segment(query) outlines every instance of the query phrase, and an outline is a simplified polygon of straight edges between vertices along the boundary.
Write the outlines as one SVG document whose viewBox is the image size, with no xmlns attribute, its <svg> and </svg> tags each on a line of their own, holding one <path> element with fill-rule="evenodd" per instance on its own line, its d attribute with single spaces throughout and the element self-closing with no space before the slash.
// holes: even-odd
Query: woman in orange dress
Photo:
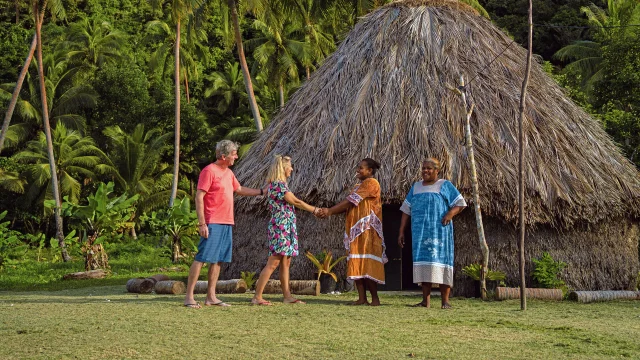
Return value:
<svg viewBox="0 0 640 360">
<path fill-rule="evenodd" d="M 356 175 L 360 182 L 345 200 L 328 209 L 322 209 L 321 216 L 329 216 L 346 211 L 346 219 L 344 241 L 345 248 L 348 250 L 347 279 L 354 279 L 359 297 L 352 305 L 366 305 L 379 306 L 380 302 L 377 293 L 377 284 L 385 284 L 384 265 L 387 261 L 382 226 L 382 204 L 380 195 L 381 191 L 379 183 L 373 176 L 380 167 L 379 163 L 372 159 L 366 158 L 359 163 Z M 371 303 L 367 302 L 366 289 L 371 293 Z"/>
</svg>

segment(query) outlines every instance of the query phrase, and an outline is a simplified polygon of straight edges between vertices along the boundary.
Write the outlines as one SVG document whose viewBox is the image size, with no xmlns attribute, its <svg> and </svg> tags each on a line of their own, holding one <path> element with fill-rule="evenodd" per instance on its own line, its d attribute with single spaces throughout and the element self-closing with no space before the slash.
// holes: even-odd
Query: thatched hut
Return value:
<svg viewBox="0 0 640 360">
<path fill-rule="evenodd" d="M 460 77 L 475 78 L 468 91 L 476 109 L 471 120 L 487 240 L 491 251 L 490 268 L 507 272 L 509 282 L 517 284 L 517 113 L 526 52 L 486 18 L 477 15 L 472 8 L 451 0 L 396 2 L 380 8 L 361 19 L 338 48 L 286 104 L 234 171 L 244 186 L 263 186 L 269 163 L 275 154 L 289 154 L 294 160 L 296 171 L 289 184 L 296 195 L 315 205 L 331 205 L 343 199 L 355 182 L 354 169 L 362 158 L 371 156 L 383 164 L 376 178 L 380 181 L 385 205 L 383 219 L 389 262 L 386 267 L 388 289 L 411 288 L 411 249 L 400 250 L 395 243 L 400 215 L 398 209 L 412 183 L 420 178 L 420 160 L 432 155 L 443 162 L 442 176 L 452 181 L 471 202 L 471 184 L 463 133 L 464 112 L 460 97 L 453 91 Z M 623 156 L 598 123 L 573 103 L 537 63 L 531 72 L 524 125 L 525 132 L 527 237 L 526 254 L 530 274 L 531 260 L 545 251 L 568 264 L 564 278 L 570 287 L 578 289 L 627 289 L 633 287 L 639 270 L 638 253 L 640 202 L 640 176 L 636 168 Z M 266 261 L 266 224 L 268 217 L 264 200 L 246 198 L 237 200 L 234 261 L 225 271 L 225 276 L 237 276 L 241 270 L 259 271 Z M 301 248 L 316 252 L 326 247 L 342 255 L 343 217 L 321 221 L 299 210 L 298 221 Z M 473 211 L 470 207 L 455 220 L 456 286 L 459 295 L 471 286 L 459 269 L 481 259 Z M 293 261 L 292 278 L 311 278 L 314 268 L 303 256 Z M 482 68 L 508 46 L 507 50 L 486 69 Z"/>
</svg>

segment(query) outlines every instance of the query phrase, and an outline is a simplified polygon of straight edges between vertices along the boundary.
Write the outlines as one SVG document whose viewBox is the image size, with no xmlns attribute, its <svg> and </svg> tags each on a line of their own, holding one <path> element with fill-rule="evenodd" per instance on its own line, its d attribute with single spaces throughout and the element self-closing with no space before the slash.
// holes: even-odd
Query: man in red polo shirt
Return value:
<svg viewBox="0 0 640 360">
<path fill-rule="evenodd" d="M 217 298 L 215 291 L 217 281 L 219 276 L 221 263 L 229 263 L 232 259 L 232 228 L 234 224 L 233 199 L 234 194 L 246 196 L 264 195 L 264 190 L 247 188 L 242 187 L 229 167 L 238 159 L 236 143 L 228 140 L 222 140 L 216 146 L 216 154 L 217 160 L 204 168 L 200 173 L 195 201 L 199 233 L 201 237 L 198 247 L 198 252 L 190 269 L 184 305 L 191 308 L 201 308 L 200 304 L 195 301 L 194 296 L 195 286 L 202 267 L 206 263 L 210 264 L 208 275 L 208 290 L 204 306 L 230 306 Z"/>
</svg>

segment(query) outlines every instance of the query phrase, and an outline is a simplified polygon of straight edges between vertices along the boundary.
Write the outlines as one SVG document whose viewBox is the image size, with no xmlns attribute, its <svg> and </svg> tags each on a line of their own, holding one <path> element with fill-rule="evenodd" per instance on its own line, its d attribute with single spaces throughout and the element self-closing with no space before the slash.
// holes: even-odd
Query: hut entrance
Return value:
<svg viewBox="0 0 640 360">
<path fill-rule="evenodd" d="M 417 285 L 412 282 L 412 260 L 411 237 L 410 225 L 407 227 L 405 235 L 405 245 L 403 249 L 398 246 L 397 241 L 401 218 L 402 214 L 399 209 L 401 205 L 391 204 L 384 204 L 382 210 L 383 232 L 385 240 L 386 250 L 386 254 L 389 260 L 385 267 L 385 286 L 380 286 L 380 290 L 394 291 L 403 290 L 420 289 Z"/>
</svg>

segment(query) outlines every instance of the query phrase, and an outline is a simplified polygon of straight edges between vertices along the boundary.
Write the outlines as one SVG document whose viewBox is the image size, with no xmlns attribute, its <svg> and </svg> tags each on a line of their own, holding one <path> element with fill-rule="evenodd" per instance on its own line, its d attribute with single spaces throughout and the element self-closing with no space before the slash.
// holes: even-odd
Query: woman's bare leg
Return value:
<svg viewBox="0 0 640 360">
<path fill-rule="evenodd" d="M 279 276 L 283 293 L 283 303 L 295 303 L 293 302 L 301 303 L 305 303 L 299 300 L 298 300 L 291 295 L 289 283 L 289 279 L 290 277 L 289 272 L 291 260 L 291 256 L 283 256 L 280 265 Z"/>
<path fill-rule="evenodd" d="M 451 306 L 449 302 L 449 299 L 451 287 L 448 285 L 444 284 L 440 284 L 440 290 L 442 298 L 442 309 L 451 309 Z"/>
<path fill-rule="evenodd" d="M 351 305 L 360 305 L 369 304 L 366 297 L 365 280 L 366 279 L 356 279 L 355 282 L 356 287 L 358 291 L 358 293 L 359 299 L 356 301 L 351 303 Z"/>
<path fill-rule="evenodd" d="M 258 280 L 256 284 L 256 288 L 254 296 L 251 302 L 255 303 L 263 301 L 262 294 L 267 283 L 273 272 L 277 269 L 281 262 L 283 256 L 279 255 L 269 256 L 267 263 L 261 272 Z"/>
<path fill-rule="evenodd" d="M 427 283 L 423 282 L 422 285 L 423 299 L 422 303 L 424 307 L 429 308 L 430 306 L 430 298 L 432 286 L 432 283 Z"/>
<path fill-rule="evenodd" d="M 366 281 L 366 286 L 371 294 L 372 300 L 370 305 L 373 306 L 378 306 L 380 305 L 380 301 L 377 292 L 377 283 L 374 281 L 366 278 L 365 283 Z"/>
</svg>

